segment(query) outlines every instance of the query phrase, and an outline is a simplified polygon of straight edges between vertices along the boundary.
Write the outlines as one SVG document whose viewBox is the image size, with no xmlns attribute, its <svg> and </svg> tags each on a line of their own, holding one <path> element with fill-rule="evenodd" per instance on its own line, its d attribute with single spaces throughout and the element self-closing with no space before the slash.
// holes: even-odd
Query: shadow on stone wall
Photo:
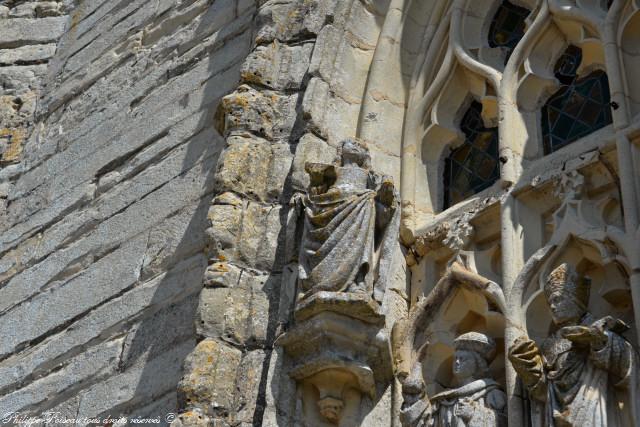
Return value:
<svg viewBox="0 0 640 427">
<path fill-rule="evenodd" d="M 188 221 L 177 245 L 165 245 L 171 248 L 172 253 L 163 253 L 162 240 L 173 238 L 170 232 L 164 233 L 160 230 L 157 237 L 160 244 L 158 248 L 147 247 L 149 260 L 145 255 L 145 262 L 149 267 L 149 274 L 154 274 L 158 269 L 170 264 L 170 270 L 159 283 L 149 306 L 144 311 L 143 319 L 128 332 L 123 353 L 120 361 L 119 370 L 125 372 L 134 365 L 144 364 L 138 379 L 134 397 L 124 404 L 112 408 L 100 415 L 116 414 L 147 418 L 161 417 L 162 425 L 168 425 L 172 415 L 177 413 L 176 391 L 181 377 L 183 362 L 196 345 L 195 320 L 197 310 L 198 298 L 207 264 L 202 248 L 206 243 L 205 232 L 209 224 L 207 215 L 215 190 L 216 162 L 225 142 L 215 129 L 214 117 L 216 109 L 222 97 L 221 86 L 228 86 L 230 91 L 235 87 L 225 80 L 231 68 L 239 80 L 241 62 L 222 66 L 217 55 L 219 46 L 215 46 L 207 53 L 211 76 L 202 87 L 202 104 L 197 131 L 186 144 L 187 150 L 183 170 L 191 169 L 197 161 L 203 161 L 208 167 L 202 168 L 203 178 L 193 182 L 209 190 L 199 201 L 195 208 L 190 207 L 174 214 L 177 222 Z M 211 5 L 209 11 L 204 13 L 200 24 L 193 34 L 193 44 L 209 34 L 210 21 L 217 18 L 216 14 L 224 13 Z M 176 288 L 184 289 L 177 296 L 168 301 L 166 295 L 174 293 Z M 187 63 L 178 73 L 184 73 L 197 64 Z M 185 93 L 179 104 L 186 102 L 193 93 Z M 154 266 L 154 258 L 162 257 L 161 265 Z M 219 79 L 215 76 L 223 72 L 227 75 Z M 177 228 L 182 228 L 183 224 L 176 224 Z M 203 145 L 202 138 L 208 139 Z"/>
</svg>

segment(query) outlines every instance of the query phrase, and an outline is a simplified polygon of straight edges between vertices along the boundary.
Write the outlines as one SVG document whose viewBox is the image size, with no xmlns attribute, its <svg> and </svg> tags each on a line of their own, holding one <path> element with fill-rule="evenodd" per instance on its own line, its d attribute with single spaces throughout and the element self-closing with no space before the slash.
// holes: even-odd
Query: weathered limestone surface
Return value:
<svg viewBox="0 0 640 427">
<path fill-rule="evenodd" d="M 378 5 L 355 1 L 149 0 L 13 1 L 0 5 L 0 104 L 2 155 L 0 174 L 0 384 L 0 410 L 36 412 L 52 410 L 74 418 L 110 415 L 155 416 L 176 412 L 176 425 L 276 425 L 295 421 L 295 385 L 287 373 L 287 359 L 273 342 L 292 319 L 297 251 L 286 234 L 296 226 L 294 195 L 308 188 L 305 162 L 334 162 L 338 140 L 354 135 L 366 76 L 339 71 L 354 66 L 363 72 L 371 61 L 380 23 Z"/>
<path fill-rule="evenodd" d="M 5 0 L 0 5 L 0 415 L 14 411 L 37 415 L 51 409 L 66 418 L 106 416 L 151 417 L 176 427 L 386 426 L 460 423 L 474 425 L 545 426 L 551 423 L 627 427 L 637 419 L 637 349 L 640 307 L 639 203 L 640 5 L 633 1 L 517 1 L 518 7 L 530 8 L 521 40 L 507 61 L 507 46 L 492 46 L 487 37 L 500 1 L 269 0 Z M 595 70 L 608 73 L 611 123 L 550 154 L 543 147 L 540 107 L 559 86 L 555 63 L 570 42 L 583 50 L 576 78 Z M 445 209 L 445 158 L 469 137 L 459 123 L 471 100 L 482 103 L 482 126 L 496 126 L 500 177 L 491 186 Z M 393 177 L 393 187 L 401 192 L 401 246 L 394 235 L 388 242 L 385 215 L 338 212 L 345 194 L 369 194 L 377 204 L 391 198 L 389 179 L 381 180 L 369 171 Z M 346 169 L 354 152 L 341 143 L 351 138 L 365 143 L 371 159 Z M 327 223 L 364 214 L 363 227 L 330 234 Z M 599 397 L 576 394 L 557 402 L 548 398 L 566 395 L 558 380 Z M 305 271 L 304 262 L 328 253 L 329 263 Z M 582 365 L 585 376 L 562 377 L 564 366 Z M 317 216 L 304 214 L 311 196 L 317 201 Z M 589 298 L 577 288 L 589 284 Z M 566 271 L 564 280 L 546 280 Z"/>
<path fill-rule="evenodd" d="M 0 168 L 19 162 L 22 157 L 24 146 L 32 131 L 38 96 L 46 81 L 47 64 L 56 52 L 56 44 L 65 31 L 68 19 L 67 14 L 72 4 L 69 0 L 59 1 L 8 2 L 0 7 L 0 19 L 2 23 L 0 36 Z M 0 206 L 4 206 L 4 200 L 8 195 L 6 191 L 0 191 Z"/>
<path fill-rule="evenodd" d="M 0 6 L 0 231 L 0 323 L 3 337 L 0 352 L 0 413 L 18 411 L 38 415 L 49 409 L 69 417 L 122 416 L 159 418 L 166 425 L 165 414 L 177 412 L 182 365 L 197 343 L 194 324 L 207 261 L 204 255 L 209 204 L 220 181 L 215 179 L 216 165 L 225 143 L 215 126 L 214 112 L 221 99 L 238 85 L 243 61 L 250 52 L 256 7 L 252 0 L 145 1 L 7 1 Z M 283 162 L 279 170 L 270 171 L 266 186 L 255 189 L 255 203 L 277 199 L 288 171 L 287 158 L 274 148 L 266 162 Z M 262 264 L 272 263 L 275 254 L 256 239 L 237 249 L 253 261 L 262 252 Z M 260 225 L 271 212 L 254 205 L 246 207 L 255 217 L 246 226 Z M 236 401 L 234 381 L 230 382 L 228 410 L 251 407 Z M 242 288 L 241 300 L 251 305 L 257 284 Z M 228 179 L 229 191 L 238 191 L 232 173 Z M 230 326 L 244 338 L 249 332 L 235 324 Z M 277 235 L 278 213 L 269 223 Z M 247 378 L 261 377 L 249 369 L 244 372 Z"/>
</svg>

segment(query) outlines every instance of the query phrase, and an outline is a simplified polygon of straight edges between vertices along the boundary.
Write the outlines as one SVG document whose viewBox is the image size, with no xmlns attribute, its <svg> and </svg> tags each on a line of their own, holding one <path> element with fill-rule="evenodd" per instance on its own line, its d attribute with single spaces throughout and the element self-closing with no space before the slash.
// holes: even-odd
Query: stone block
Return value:
<svg viewBox="0 0 640 427">
<path fill-rule="evenodd" d="M 214 205 L 209 209 L 208 216 L 211 225 L 206 231 L 208 242 L 208 255 L 213 258 L 223 261 L 235 258 L 236 248 L 240 234 L 240 230 L 242 218 L 242 207 L 226 205 Z"/>
<path fill-rule="evenodd" d="M 257 21 L 258 32 L 256 38 L 257 44 L 268 42 L 277 39 L 281 41 L 292 41 L 318 34 L 321 29 L 333 16 L 336 5 L 336 0 L 327 0 L 295 1 L 291 0 L 285 1 L 269 0 L 259 10 Z"/>
<path fill-rule="evenodd" d="M 276 40 L 265 46 L 257 46 L 244 63 L 241 73 L 243 81 L 257 84 L 278 90 L 295 90 L 300 89 L 308 69 L 312 52 L 314 48 L 314 43 L 307 43 L 291 46 L 281 43 Z"/>
<path fill-rule="evenodd" d="M 245 423 L 249 426 L 253 425 L 253 418 L 255 413 L 258 408 L 258 403 L 263 370 L 266 354 L 264 350 L 257 350 L 246 353 L 243 357 L 241 361 L 236 380 L 236 394 L 234 423 Z"/>
<path fill-rule="evenodd" d="M 104 375 L 114 371 L 117 366 L 119 356 L 122 350 L 122 338 L 111 341 L 108 341 L 85 351 L 60 366 L 54 372 L 35 381 L 30 384 L 0 398 L 0 406 L 3 410 L 3 414 L 20 411 L 25 408 L 31 407 L 41 402 L 55 397 L 69 387 L 73 386 L 79 382 L 88 380 L 100 374 Z"/>
<path fill-rule="evenodd" d="M 236 266 L 227 262 L 215 262 L 207 267 L 204 278 L 204 287 L 219 288 L 217 287 L 229 288 L 236 287 L 242 274 L 243 270 Z"/>
<path fill-rule="evenodd" d="M 171 424 L 171 427 L 209 427 L 213 424 L 213 420 L 201 411 L 197 410 L 190 410 L 180 414 Z"/>
<path fill-rule="evenodd" d="M 297 117 L 296 107 L 299 94 L 283 95 L 277 92 L 267 91 L 258 91 L 246 85 L 242 85 L 233 93 L 223 98 L 218 111 L 217 115 L 222 121 L 217 129 L 222 133 L 229 133 L 235 131 L 248 131 L 272 141 L 286 139 L 292 134 Z"/>
<path fill-rule="evenodd" d="M 64 13 L 63 4 L 64 3 L 52 1 L 45 1 L 43 2 L 38 2 L 35 7 L 36 16 L 40 18 L 45 17 L 59 16 Z"/>
<path fill-rule="evenodd" d="M 263 426 L 268 427 L 304 425 L 303 420 L 299 419 L 302 415 L 297 408 L 297 401 L 298 401 L 296 381 L 289 377 L 287 373 L 289 363 L 282 347 L 276 346 L 270 354 L 269 366 L 267 374 L 266 397 L 266 409 L 264 413 Z"/>
<path fill-rule="evenodd" d="M 228 309 L 233 311 L 232 315 L 236 315 L 240 314 L 238 308 L 234 307 L 228 307 L 227 304 L 234 300 L 229 289 L 221 288 L 204 288 L 201 293 L 196 318 L 196 329 L 198 336 L 212 338 L 220 338 L 225 337 L 225 326 Z M 238 302 L 239 297 L 245 293 L 241 291 L 239 292 L 233 292 L 235 296 L 235 302 Z M 229 337 L 234 335 L 234 331 L 231 330 L 226 333 Z M 246 319 L 246 313 L 242 316 Z"/>
<path fill-rule="evenodd" d="M 238 260 L 246 265 L 260 270 L 277 271 L 281 269 L 284 248 L 281 244 L 284 240 L 284 235 L 281 235 L 282 226 L 280 217 L 282 209 L 280 206 L 267 206 L 254 203 L 249 203 L 245 209 L 242 221 L 242 226 L 238 243 Z M 282 254 L 278 253 L 279 248 L 282 248 Z"/>
<path fill-rule="evenodd" d="M 2 128 L 0 131 L 0 165 L 4 166 L 13 163 L 19 162 L 20 160 L 26 138 L 27 129 L 23 128 Z"/>
<path fill-rule="evenodd" d="M 154 421 L 145 424 L 153 424 L 160 427 L 168 427 L 171 423 L 171 413 L 175 417 L 178 412 L 177 408 L 177 393 L 175 390 L 161 397 L 152 397 L 145 402 L 135 405 L 135 407 L 128 410 L 126 414 L 122 414 L 129 420 L 129 425 L 145 425 L 141 420 L 148 419 Z M 160 421 L 156 425 L 156 420 Z"/>
<path fill-rule="evenodd" d="M 32 2 L 27 3 L 19 4 L 12 9 L 9 14 L 9 18 L 31 18 L 35 17 L 35 12 L 36 4 Z"/>
<path fill-rule="evenodd" d="M 157 357 L 183 342 L 195 338 L 193 327 L 193 321 L 199 297 L 194 293 L 189 293 L 183 300 L 170 303 L 151 315 L 143 318 L 130 329 L 126 336 L 119 363 L 120 369 L 127 369 L 143 358 L 151 359 Z"/>
<path fill-rule="evenodd" d="M 203 255 L 198 255 L 182 262 L 174 269 L 134 288 L 130 291 L 99 306 L 69 327 L 38 344 L 31 346 L 30 351 L 12 364 L 0 365 L 0 389 L 23 381 L 32 374 L 38 375 L 42 374 L 42 367 L 46 365 L 48 361 L 57 359 L 79 345 L 83 345 L 96 339 L 109 330 L 117 330 L 117 325 L 140 314 L 144 307 L 168 305 L 171 301 L 178 301 L 183 298 L 187 298 L 198 293 L 200 289 L 200 281 L 205 264 Z M 188 324 L 192 328 L 192 320 Z"/>
<path fill-rule="evenodd" d="M 281 218 L 282 209 L 279 205 L 274 206 L 250 202 L 242 206 L 224 205 L 212 205 L 209 211 L 210 226 L 206 231 L 208 239 L 208 252 L 210 258 L 220 261 L 234 261 L 243 265 L 261 270 L 280 270 L 284 257 L 284 252 Z"/>
<path fill-rule="evenodd" d="M 321 76 L 325 82 L 329 82 L 332 90 L 348 103 L 360 103 L 366 84 L 373 55 L 375 48 L 375 44 L 368 44 L 355 37 L 351 32 L 338 28 L 333 25 L 328 25 L 323 28 L 318 37 L 311 61 L 309 74 Z"/>
<path fill-rule="evenodd" d="M 222 154 L 217 165 L 216 180 L 216 187 L 222 191 L 231 191 L 251 197 L 260 201 L 277 201 L 282 194 L 293 156 L 290 151 L 289 146 L 284 144 L 278 144 L 272 145 L 263 139 L 255 137 L 231 136 L 228 140 L 228 146 Z"/>
<path fill-rule="evenodd" d="M 0 33 L 0 47 L 7 48 L 28 44 L 39 44 L 51 42 L 56 42 L 64 32 L 67 19 L 66 17 L 48 17 L 39 19 L 21 18 L 10 19 L 3 22 L 3 27 Z"/>
<path fill-rule="evenodd" d="M 179 175 L 150 193 L 148 183 L 141 182 L 138 190 L 148 189 L 135 196 L 134 191 L 126 192 L 127 188 L 121 188 L 118 192 L 120 196 L 98 205 L 102 208 L 97 212 L 93 209 L 82 210 L 80 215 L 70 214 L 60 222 L 46 231 L 46 239 L 37 239 L 37 258 L 42 257 L 43 261 L 13 277 L 4 290 L 7 299 L 0 301 L 0 311 L 6 302 L 31 295 L 44 282 L 48 281 L 74 260 L 84 257 L 88 253 L 99 253 L 124 239 L 130 239 L 146 229 L 177 213 L 187 205 L 191 205 L 202 196 L 212 191 L 213 179 L 208 178 L 212 173 L 216 158 L 210 158 L 196 164 L 188 171 Z M 0 246 L 4 251 L 14 245 L 24 233 L 32 233 L 42 224 L 46 224 L 58 215 L 75 205 L 80 205 L 88 198 L 92 198 L 94 183 L 87 188 L 79 185 L 45 209 L 41 209 L 26 221 L 3 233 L 0 242 Z M 74 235 L 78 229 L 82 229 L 85 224 L 89 225 L 86 235 Z M 54 251 L 58 244 L 66 244 L 65 251 Z M 25 199 L 20 199 L 13 204 L 17 205 Z M 146 173 L 142 173 L 137 178 L 143 178 Z M 152 190 L 155 185 L 151 179 Z M 127 186 L 132 184 L 138 180 L 133 180 Z M 156 173 L 163 173 L 156 169 Z"/>
<path fill-rule="evenodd" d="M 207 223 L 207 205 L 204 200 L 197 205 L 187 207 L 150 230 L 146 249 L 141 270 L 141 281 L 165 272 L 180 261 L 202 252 L 206 244 L 206 237 L 202 231 L 206 229 Z"/>
<path fill-rule="evenodd" d="M 50 409 L 50 413 L 55 413 L 57 418 L 60 422 L 55 421 L 46 427 L 58 427 L 64 424 L 69 425 L 64 421 L 69 420 L 75 420 L 77 414 L 81 399 L 81 394 L 76 394 L 75 396 Z M 36 427 L 36 424 L 33 426 Z"/>
<path fill-rule="evenodd" d="M 9 65 L 14 64 L 19 61 L 26 62 L 45 61 L 51 58 L 55 54 L 56 48 L 55 42 L 50 44 L 32 45 L 23 46 L 13 49 L 0 49 L 0 65 Z"/>
<path fill-rule="evenodd" d="M 32 119 L 36 108 L 37 96 L 37 91 L 28 91 L 14 96 L 8 95 L 0 96 L 0 117 L 2 117 L 3 129 L 22 126 L 29 123 Z"/>
<path fill-rule="evenodd" d="M 317 134 L 321 135 L 325 139 L 327 138 L 326 119 L 327 111 L 326 111 L 331 95 L 329 85 L 322 79 L 318 77 L 313 77 L 309 82 L 307 89 L 305 92 L 302 104 L 303 115 L 307 120 L 307 126 Z"/>
<path fill-rule="evenodd" d="M 10 307 L 12 302 L 16 305 L 0 317 L 0 333 L 3 337 L 0 347 L 0 356 L 14 352 L 19 346 L 39 337 L 43 337 L 53 329 L 59 327 L 75 317 L 96 306 L 133 285 L 138 279 L 141 259 L 146 243 L 146 235 L 132 240 L 113 252 L 92 263 L 90 267 L 78 274 L 78 270 L 82 270 L 82 260 L 77 260 L 69 265 L 57 276 L 58 280 L 49 284 L 50 290 L 38 294 L 25 303 L 17 305 L 18 301 L 7 301 Z M 41 286 L 48 283 L 41 280 L 36 282 Z M 45 309 L 48 307 L 57 307 L 53 311 Z M 94 259 L 86 258 L 89 262 Z"/>
<path fill-rule="evenodd" d="M 152 359 L 142 358 L 132 367 L 116 375 L 109 376 L 94 384 L 87 387 L 83 390 L 83 395 L 77 415 L 78 418 L 89 417 L 104 417 L 108 415 L 114 416 L 113 408 L 127 408 L 139 403 L 152 400 L 156 396 L 161 396 L 174 391 L 180 379 L 180 367 L 187 357 L 190 351 L 196 346 L 194 341 L 190 340 L 174 346 L 169 350 Z"/>
<path fill-rule="evenodd" d="M 306 191 L 309 184 L 309 179 L 308 175 L 305 171 L 305 163 L 310 162 L 326 163 L 329 164 L 333 163 L 337 155 L 335 147 L 330 146 L 325 141 L 310 133 L 306 133 L 299 141 L 297 145 L 292 167 L 292 186 L 294 190 L 302 191 Z"/>
<path fill-rule="evenodd" d="M 328 83 L 318 77 L 312 77 L 306 90 L 302 104 L 303 115 L 308 119 L 306 125 L 313 131 L 327 140 L 329 144 L 336 145 L 345 138 L 349 138 L 356 134 L 359 112 L 360 114 L 361 103 L 343 98 L 333 92 Z"/>
<path fill-rule="evenodd" d="M 178 386 L 178 402 L 181 409 L 193 410 L 199 409 L 206 415 L 210 416 L 222 413 L 228 413 L 233 407 L 234 402 L 235 380 L 242 355 L 241 351 L 227 345 L 211 339 L 207 339 L 200 342 L 186 360 L 184 368 L 185 374 Z"/>
<path fill-rule="evenodd" d="M 2 87 L 4 95 L 20 95 L 24 93 L 40 87 L 42 81 L 46 74 L 47 68 L 46 64 L 38 65 L 16 66 L 14 65 L 0 68 L 0 87 Z"/>
<path fill-rule="evenodd" d="M 274 285 L 279 282 L 280 276 L 258 275 L 253 274 L 248 271 L 243 271 L 238 284 L 231 288 L 206 288 L 202 290 L 196 318 L 196 329 L 199 336 L 218 338 L 244 346 L 265 345 L 268 337 L 270 301 L 273 299 Z"/>
</svg>

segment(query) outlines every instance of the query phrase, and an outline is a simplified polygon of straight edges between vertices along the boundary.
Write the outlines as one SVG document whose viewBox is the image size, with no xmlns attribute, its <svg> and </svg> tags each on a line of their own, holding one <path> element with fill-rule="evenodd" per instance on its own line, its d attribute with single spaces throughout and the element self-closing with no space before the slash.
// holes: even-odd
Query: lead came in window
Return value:
<svg viewBox="0 0 640 427">
<path fill-rule="evenodd" d="M 464 143 L 452 151 L 445 161 L 444 188 L 444 209 L 449 207 L 491 186 L 499 177 L 498 148 L 498 128 L 485 128 L 481 115 L 482 105 L 475 100 L 462 118 L 461 129 L 466 137 Z"/>
<path fill-rule="evenodd" d="M 502 47 L 506 50 L 505 61 L 505 65 L 508 60 L 513 50 L 524 34 L 525 30 L 525 20 L 530 12 L 528 9 L 515 5 L 505 0 L 502 3 L 495 15 L 491 24 L 489 32 L 489 43 L 490 47 Z"/>
<path fill-rule="evenodd" d="M 551 153 L 611 123 L 610 95 L 607 75 L 603 70 L 597 70 L 579 79 L 576 72 L 582 60 L 582 50 L 575 46 L 569 46 L 555 65 L 555 75 L 561 84 L 561 88 L 549 99 L 542 109 L 542 132 L 545 155 Z"/>
</svg>

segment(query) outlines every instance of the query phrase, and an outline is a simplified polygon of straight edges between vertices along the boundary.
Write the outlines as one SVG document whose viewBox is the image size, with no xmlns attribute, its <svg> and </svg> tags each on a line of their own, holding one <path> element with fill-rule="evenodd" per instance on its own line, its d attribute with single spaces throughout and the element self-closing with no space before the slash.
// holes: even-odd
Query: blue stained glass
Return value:
<svg viewBox="0 0 640 427">
<path fill-rule="evenodd" d="M 496 127 L 486 128 L 481 116 L 482 105 L 474 100 L 461 121 L 461 129 L 465 136 L 465 140 L 463 144 L 452 151 L 445 161 L 444 188 L 445 197 L 444 204 L 445 209 L 491 186 L 499 177 L 498 146 L 498 131 Z"/>
<path fill-rule="evenodd" d="M 582 60 L 582 50 L 575 46 L 569 46 L 557 62 L 555 68 L 555 76 L 560 82 L 562 86 L 547 102 L 542 109 L 542 128 L 544 151 L 547 155 L 611 123 L 612 117 L 610 106 L 610 95 L 607 74 L 603 71 L 597 70 L 583 77 L 577 77 L 577 71 Z"/>
</svg>

